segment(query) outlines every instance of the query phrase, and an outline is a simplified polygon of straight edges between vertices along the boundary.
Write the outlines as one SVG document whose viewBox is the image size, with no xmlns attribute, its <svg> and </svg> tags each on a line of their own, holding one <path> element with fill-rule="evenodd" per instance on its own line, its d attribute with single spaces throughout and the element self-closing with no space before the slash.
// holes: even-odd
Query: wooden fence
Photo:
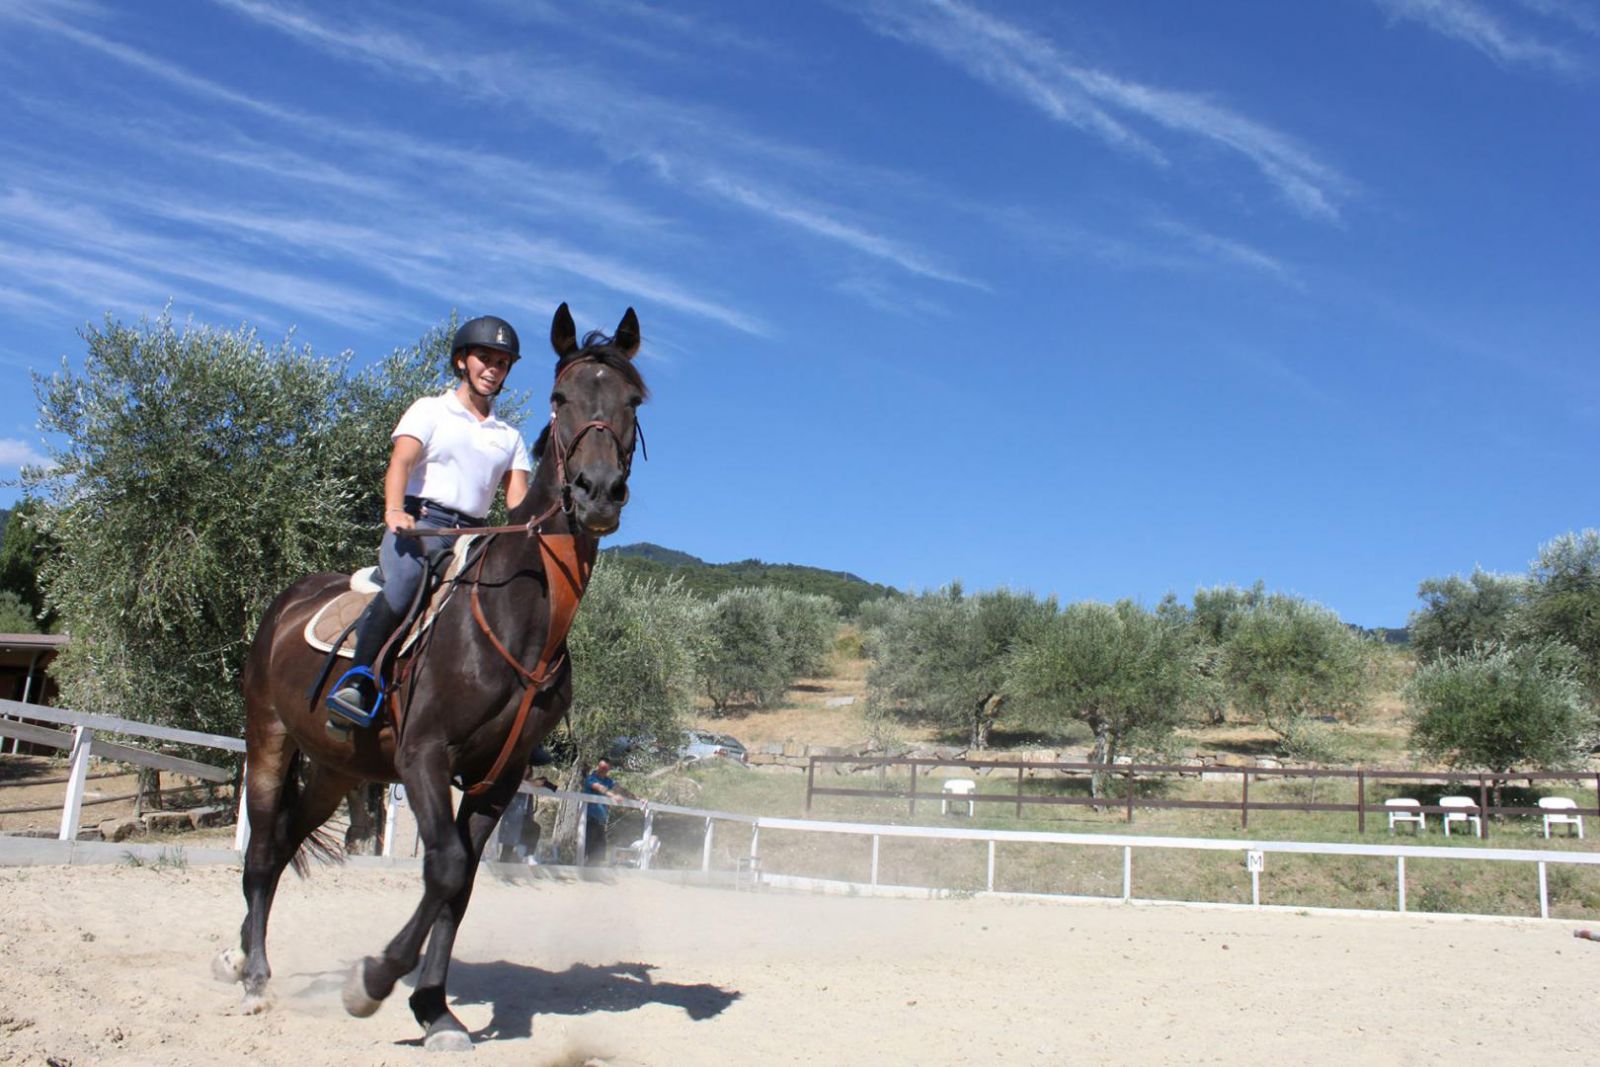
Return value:
<svg viewBox="0 0 1600 1067">
<path fill-rule="evenodd" d="M 76 838 L 82 811 L 90 757 L 94 756 L 218 783 L 234 782 L 234 771 L 159 752 L 112 742 L 96 735 L 107 733 L 244 753 L 246 744 L 242 739 L 147 724 L 102 715 L 0 699 L 0 728 L 0 736 L 72 752 L 58 839 L 68 842 Z M 55 723 L 71 727 L 68 731 L 35 724 L 39 722 Z"/>
<path fill-rule="evenodd" d="M 1542 808 L 1494 804 L 1497 787 L 1517 782 L 1568 781 L 1596 791 L 1596 806 L 1573 809 L 1570 814 L 1600 816 L 1600 772 L 1509 771 L 1500 773 L 1298 768 L 1267 768 L 1226 765 L 1100 764 L 1084 762 L 1005 760 L 979 761 L 934 758 L 814 755 L 808 759 L 805 811 L 810 816 L 815 796 L 841 796 L 904 800 L 913 816 L 918 802 L 970 801 L 1014 807 L 1017 819 L 1030 805 L 1123 807 L 1126 821 L 1133 822 L 1135 808 L 1238 811 L 1242 828 L 1248 828 L 1251 811 L 1345 812 L 1355 814 L 1358 832 L 1365 832 L 1368 813 L 1386 817 L 1389 808 L 1368 801 L 1368 783 L 1395 782 L 1469 783 L 1479 805 L 1473 814 L 1483 815 L 1482 833 L 1488 836 L 1491 816 L 1547 814 Z M 1251 781 L 1299 779 L 1355 780 L 1357 797 L 1354 803 L 1254 800 L 1250 796 Z M 1175 776 L 1217 778 L 1238 776 L 1239 800 L 1175 799 L 1137 795 L 1141 780 L 1165 780 Z M 1016 770 L 1014 791 L 951 795 L 937 788 L 918 790 L 918 769 L 963 769 L 993 780 L 995 770 Z M 867 768 L 910 767 L 909 787 L 874 789 L 817 785 L 817 765 L 844 764 Z M 1114 796 L 1044 795 L 1024 792 L 1028 771 L 1084 777 L 1100 774 L 1119 785 Z M 1459 813 L 1462 809 L 1432 805 L 1421 805 L 1407 810 L 1427 814 Z"/>
</svg>

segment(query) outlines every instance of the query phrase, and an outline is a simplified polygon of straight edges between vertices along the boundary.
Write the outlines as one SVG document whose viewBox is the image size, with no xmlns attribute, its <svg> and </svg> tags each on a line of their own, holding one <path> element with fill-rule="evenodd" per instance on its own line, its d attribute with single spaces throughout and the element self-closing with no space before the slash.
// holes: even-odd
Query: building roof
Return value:
<svg viewBox="0 0 1600 1067">
<path fill-rule="evenodd" d="M 69 643 L 70 637 L 65 634 L 10 634 L 0 633 L 0 653 L 52 651 L 57 650 Z"/>
</svg>

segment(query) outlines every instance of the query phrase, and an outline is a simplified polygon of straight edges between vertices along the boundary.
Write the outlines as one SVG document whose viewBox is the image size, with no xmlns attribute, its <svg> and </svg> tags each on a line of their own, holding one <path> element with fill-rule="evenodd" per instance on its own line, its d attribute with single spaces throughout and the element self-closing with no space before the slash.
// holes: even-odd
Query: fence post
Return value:
<svg viewBox="0 0 1600 1067">
<path fill-rule="evenodd" d="M 1132 846 L 1123 846 L 1123 884 L 1122 898 L 1125 903 L 1131 899 L 1131 874 Z"/>
<path fill-rule="evenodd" d="M 79 726 L 74 728 L 74 738 L 71 759 L 71 765 L 58 840 L 67 841 L 76 840 L 94 732 L 90 728 Z"/>
<path fill-rule="evenodd" d="M 653 833 L 653 823 L 654 811 L 647 804 L 644 808 L 644 822 L 641 851 L 639 861 L 639 870 L 650 870 L 652 847 L 655 841 Z"/>
<path fill-rule="evenodd" d="M 396 837 L 398 821 L 398 808 L 405 795 L 403 786 L 399 784 L 391 784 L 386 787 L 385 806 L 385 823 L 382 850 L 381 854 L 385 857 L 393 857 L 396 853 Z"/>
<path fill-rule="evenodd" d="M 1131 767 L 1126 773 L 1127 782 L 1126 793 L 1126 821 L 1131 824 L 1134 816 L 1134 793 L 1135 785 L 1133 773 Z"/>
<path fill-rule="evenodd" d="M 804 811 L 808 817 L 812 811 L 814 781 L 814 775 L 816 763 L 816 756 L 808 756 L 806 787 L 806 795 Z"/>
<path fill-rule="evenodd" d="M 917 765 L 914 763 L 910 763 L 910 772 L 909 809 L 911 815 L 915 816 L 916 802 L 917 776 Z"/>
<path fill-rule="evenodd" d="M 238 788 L 238 801 L 236 817 L 236 830 L 233 848 L 241 853 L 241 863 L 250 838 L 249 830 L 247 800 L 249 773 L 249 765 L 247 760 L 241 765 Z M 387 836 L 384 843 L 387 851 Z"/>
<path fill-rule="evenodd" d="M 1357 770 L 1358 794 L 1357 800 L 1358 810 L 1358 833 L 1364 833 L 1366 808 L 1365 795 L 1365 783 L 1364 770 Z"/>
<path fill-rule="evenodd" d="M 711 862 L 714 828 L 714 820 L 708 816 L 705 821 L 705 833 L 702 854 L 702 873 L 709 873 L 711 866 Z"/>
<path fill-rule="evenodd" d="M 1489 833 L 1490 812 L 1488 802 L 1488 776 L 1480 773 L 1480 795 L 1479 799 L 1481 838 L 1486 839 Z"/>
<path fill-rule="evenodd" d="M 1241 771 L 1242 779 L 1242 799 L 1241 804 L 1242 828 L 1248 828 L 1248 814 L 1249 810 L 1248 805 L 1249 783 L 1250 778 L 1248 768 Z"/>
<path fill-rule="evenodd" d="M 1406 875 L 1405 856 L 1397 856 L 1398 911 L 1403 914 L 1407 911 L 1406 898 Z"/>
<path fill-rule="evenodd" d="M 871 861 L 870 884 L 875 887 L 878 885 L 879 873 L 880 835 L 874 834 L 871 839 Z"/>
<path fill-rule="evenodd" d="M 1537 865 L 1541 919 L 1549 919 L 1549 909 L 1546 862 L 1540 860 Z"/>
<path fill-rule="evenodd" d="M 1017 769 L 1017 792 L 1016 817 L 1020 820 L 1023 814 L 1024 776 L 1024 767 L 1019 765 Z M 1600 804 L 1600 775 L 1597 775 L 1597 804 Z"/>
<path fill-rule="evenodd" d="M 992 839 L 988 841 L 987 874 L 987 889 L 990 893 L 994 891 L 994 878 L 995 866 L 996 842 Z"/>
</svg>

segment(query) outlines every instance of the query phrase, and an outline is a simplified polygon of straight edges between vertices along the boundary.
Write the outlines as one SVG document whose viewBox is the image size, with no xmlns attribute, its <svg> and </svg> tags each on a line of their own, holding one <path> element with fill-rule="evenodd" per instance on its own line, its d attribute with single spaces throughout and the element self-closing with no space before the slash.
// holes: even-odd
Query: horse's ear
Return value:
<svg viewBox="0 0 1600 1067">
<path fill-rule="evenodd" d="M 614 343 L 628 359 L 632 359 L 639 350 L 641 342 L 638 318 L 633 308 L 628 307 L 616 331 L 613 339 Z"/>
<path fill-rule="evenodd" d="M 555 312 L 551 328 L 551 344 L 558 358 L 564 358 L 579 350 L 575 324 L 567 305 L 564 301 Z"/>
</svg>

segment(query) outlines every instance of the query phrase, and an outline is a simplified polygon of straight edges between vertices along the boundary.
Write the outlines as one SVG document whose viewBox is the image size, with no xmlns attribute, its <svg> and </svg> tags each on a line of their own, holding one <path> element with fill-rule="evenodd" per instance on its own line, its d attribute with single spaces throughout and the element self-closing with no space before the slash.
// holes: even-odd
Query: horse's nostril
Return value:
<svg viewBox="0 0 1600 1067">
<path fill-rule="evenodd" d="M 626 501 L 628 494 L 628 488 L 625 480 L 618 480 L 612 484 L 609 494 L 610 500 L 614 503 L 621 504 Z"/>
</svg>

